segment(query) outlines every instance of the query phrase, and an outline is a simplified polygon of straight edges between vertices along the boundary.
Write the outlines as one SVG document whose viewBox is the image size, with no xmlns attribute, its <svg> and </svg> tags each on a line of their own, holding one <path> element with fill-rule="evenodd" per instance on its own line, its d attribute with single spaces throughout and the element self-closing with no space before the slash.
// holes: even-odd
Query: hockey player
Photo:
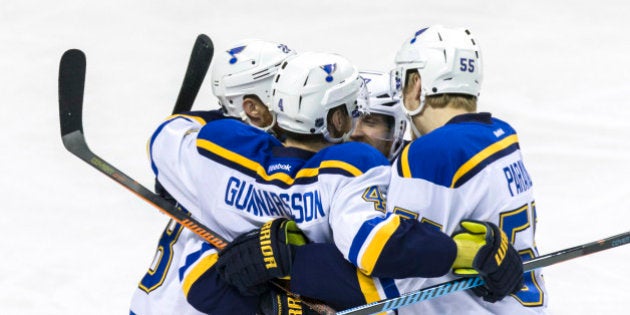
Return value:
<svg viewBox="0 0 630 315">
<path fill-rule="evenodd" d="M 364 275 L 393 278 L 442 276 L 454 268 L 477 272 L 483 277 L 490 293 L 498 299 L 517 290 L 522 278 L 522 263 L 513 247 L 507 243 L 507 236 L 490 223 L 464 221 L 464 226 L 471 224 L 479 228 L 461 232 L 454 240 L 433 227 L 385 211 L 386 202 L 384 192 L 389 181 L 389 162 L 374 149 L 361 143 L 339 143 L 351 133 L 351 119 L 360 79 L 356 70 L 345 59 L 335 55 L 307 53 L 288 60 L 282 65 L 274 84 L 272 103 L 278 124 L 286 138 L 284 148 L 268 143 L 260 144 L 261 138 L 245 137 L 234 139 L 228 135 L 223 138 L 207 139 L 203 143 L 207 158 L 220 163 L 212 169 L 224 168 L 223 172 L 202 175 L 226 183 L 225 198 L 230 213 L 253 213 L 272 207 L 289 215 L 311 241 L 318 243 L 333 243 L 347 261 L 351 262 Z M 239 236 L 222 251 L 216 267 L 223 278 L 247 294 L 272 278 L 291 276 L 291 288 L 294 289 L 295 272 L 307 270 L 316 260 L 301 260 L 301 250 L 307 247 L 291 240 L 295 232 L 290 221 L 276 219 L 268 222 L 261 228 Z M 277 202 L 258 202 L 255 196 L 268 194 Z M 278 152 L 292 152 L 292 159 L 279 160 Z M 205 125 L 207 129 L 224 128 L 217 123 Z M 378 292 L 387 291 L 389 287 L 377 287 Z M 242 146 L 236 148 L 232 143 L 237 142 Z"/>
<path fill-rule="evenodd" d="M 476 108 L 482 80 L 482 59 L 478 41 L 467 29 L 447 28 L 438 25 L 421 29 L 405 42 L 397 53 L 394 73 L 402 87 L 404 108 L 411 121 L 411 127 L 417 139 L 405 147 L 393 166 L 387 205 L 388 212 L 400 214 L 449 234 L 462 228 L 468 232 L 502 229 L 525 261 L 538 255 L 534 237 L 536 218 L 536 207 L 532 192 L 532 180 L 524 164 L 516 132 L 510 125 L 488 113 L 477 113 Z M 524 285 L 503 300 L 485 287 L 449 294 L 447 298 L 434 299 L 400 309 L 400 314 L 543 314 L 547 297 L 540 269 L 523 275 Z M 449 274 L 439 278 L 428 279 L 398 280 L 397 285 L 402 293 L 455 279 Z M 456 268 L 455 275 L 469 275 L 469 268 Z M 474 222 L 460 223 L 464 219 L 493 222 L 494 226 Z"/>
<path fill-rule="evenodd" d="M 379 150 L 391 161 L 395 159 L 404 145 L 403 139 L 407 123 L 399 97 L 394 94 L 395 90 L 392 90 L 390 77 L 388 73 L 373 71 L 361 71 L 360 74 L 366 84 L 368 95 L 368 104 L 363 105 L 359 102 L 360 110 L 362 113 L 358 119 L 356 126 L 351 136 L 351 140 L 367 143 Z"/>
<path fill-rule="evenodd" d="M 242 297 L 228 289 L 221 294 L 222 303 L 217 305 L 205 304 L 204 298 L 194 298 L 198 286 L 203 290 L 209 281 L 200 280 L 192 281 L 191 276 L 183 277 L 180 273 L 187 270 L 191 270 L 206 257 L 213 257 L 214 251 L 193 233 L 175 222 L 170 221 L 161 238 L 152 266 L 140 283 L 134 295 L 131 308 L 133 313 L 142 314 L 170 314 L 176 309 L 178 314 L 201 314 L 185 299 L 190 298 L 192 304 L 205 312 L 224 313 L 239 312 L 246 308 L 241 306 L 250 304 L 251 297 Z M 199 123 L 200 127 L 207 122 L 226 117 L 237 118 L 268 132 L 274 124 L 274 120 L 267 108 L 271 80 L 281 62 L 295 53 L 285 45 L 257 40 L 244 40 L 232 45 L 233 48 L 217 55 L 213 62 L 213 68 L 211 72 L 213 92 L 218 99 L 222 110 L 189 112 L 173 117 L 189 119 Z M 363 303 L 378 300 L 379 296 L 370 292 L 367 299 L 359 289 L 358 294 L 346 294 L 347 299 Z M 157 181 L 156 189 L 164 196 L 176 202 Z M 358 288 L 358 280 L 355 272 L 348 277 Z M 182 282 L 190 288 L 186 291 L 182 287 Z M 370 278 L 362 281 L 370 283 Z"/>
<path fill-rule="evenodd" d="M 218 53 L 213 60 L 211 75 L 213 93 L 219 101 L 220 110 L 190 112 L 175 116 L 171 119 L 188 119 L 195 122 L 200 127 L 207 122 L 225 118 L 236 118 L 264 130 L 270 130 L 275 123 L 266 105 L 270 103 L 271 82 L 281 62 L 296 54 L 284 44 L 255 39 L 248 39 L 235 42 L 229 50 Z M 171 219 L 158 242 L 158 247 L 153 261 L 149 270 L 139 283 L 131 302 L 131 313 L 140 315 L 145 314 L 203 314 L 190 304 L 185 293 L 191 294 L 182 275 L 190 272 L 194 265 L 186 263 L 193 257 L 212 254 L 207 245 L 196 235 Z M 176 202 L 157 181 L 156 191 L 171 201 Z M 230 297 L 237 302 L 241 297 L 237 292 L 232 296 L 228 290 L 224 295 L 225 303 L 231 303 Z M 236 306 L 230 310 L 239 311 Z"/>
</svg>

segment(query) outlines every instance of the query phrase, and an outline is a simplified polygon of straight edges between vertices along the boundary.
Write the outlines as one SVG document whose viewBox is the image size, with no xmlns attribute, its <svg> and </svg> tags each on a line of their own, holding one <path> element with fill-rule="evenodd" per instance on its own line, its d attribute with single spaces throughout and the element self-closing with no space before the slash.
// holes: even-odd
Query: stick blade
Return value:
<svg viewBox="0 0 630 315">
<path fill-rule="evenodd" d="M 81 50 L 75 49 L 69 49 L 62 55 L 59 68 L 58 90 L 59 94 L 59 107 L 61 134 L 62 137 L 75 131 L 82 131 L 82 111 L 85 79 L 86 67 L 86 59 L 85 55 Z"/>
</svg>

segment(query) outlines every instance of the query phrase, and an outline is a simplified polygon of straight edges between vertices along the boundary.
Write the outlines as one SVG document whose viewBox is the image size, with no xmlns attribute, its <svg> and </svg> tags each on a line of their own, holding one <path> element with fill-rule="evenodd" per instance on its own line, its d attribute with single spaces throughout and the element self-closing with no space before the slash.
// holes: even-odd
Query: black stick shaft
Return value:
<svg viewBox="0 0 630 315">
<path fill-rule="evenodd" d="M 206 75 L 212 59 L 214 51 L 213 41 L 205 34 L 199 34 L 193 47 L 185 75 L 173 111 L 173 115 L 191 110 L 197 95 Z"/>
<path fill-rule="evenodd" d="M 84 53 L 76 48 L 64 52 L 60 63 L 59 78 L 59 109 L 62 141 L 67 150 L 155 207 L 162 212 L 198 235 L 218 249 L 224 248 L 228 243 L 223 237 L 166 200 L 143 186 L 92 152 L 85 141 L 82 124 L 82 113 L 86 66 L 86 61 Z M 334 314 L 333 310 L 324 304 L 319 304 L 303 301 L 303 304 L 322 314 Z M 272 285 L 292 296 L 298 297 L 279 283 L 272 281 Z M 178 111 L 176 106 L 174 111 Z"/>
<path fill-rule="evenodd" d="M 89 149 L 83 134 L 82 113 L 86 66 L 86 61 L 84 53 L 76 49 L 66 51 L 63 55 L 60 63 L 59 80 L 59 103 L 60 121 L 62 141 L 66 149 L 87 163 L 151 204 L 167 215 L 196 233 L 209 243 L 220 249 L 227 245 L 227 241 L 219 235 L 180 209 L 171 204 L 160 196 L 155 194 L 95 154 Z"/>
</svg>

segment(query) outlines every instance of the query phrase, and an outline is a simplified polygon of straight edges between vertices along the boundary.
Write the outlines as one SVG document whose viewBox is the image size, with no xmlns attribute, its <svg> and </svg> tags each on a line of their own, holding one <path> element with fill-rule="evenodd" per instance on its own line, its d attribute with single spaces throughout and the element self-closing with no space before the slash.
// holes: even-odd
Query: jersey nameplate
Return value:
<svg viewBox="0 0 630 315">
<path fill-rule="evenodd" d="M 228 205 L 241 211 L 247 211 L 257 216 L 284 217 L 289 217 L 298 223 L 313 221 L 326 216 L 324 212 L 319 191 L 315 189 L 310 191 L 295 193 L 278 193 L 261 189 L 250 183 L 245 180 L 232 176 L 229 179 L 225 188 L 224 202 Z"/>
</svg>

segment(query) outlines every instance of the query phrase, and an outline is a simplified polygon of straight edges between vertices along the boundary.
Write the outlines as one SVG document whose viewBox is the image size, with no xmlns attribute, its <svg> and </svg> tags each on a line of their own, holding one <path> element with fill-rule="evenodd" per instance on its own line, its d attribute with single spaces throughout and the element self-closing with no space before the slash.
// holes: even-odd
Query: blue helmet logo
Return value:
<svg viewBox="0 0 630 315">
<path fill-rule="evenodd" d="M 336 64 L 327 64 L 329 65 L 324 65 L 319 67 L 327 73 L 326 81 L 328 82 L 332 82 L 333 80 L 332 72 L 333 74 L 336 70 L 337 66 Z"/>
<path fill-rule="evenodd" d="M 417 31 L 414 36 L 411 40 L 410 42 L 411 44 L 415 43 L 416 40 L 419 35 L 420 35 L 428 29 L 429 28 L 424 28 L 422 29 Z"/>
<path fill-rule="evenodd" d="M 232 64 L 236 63 L 238 59 L 237 60 L 236 54 L 240 53 L 247 47 L 245 46 L 240 46 L 231 49 L 227 51 L 232 57 L 229 61 L 230 64 Z"/>
</svg>

